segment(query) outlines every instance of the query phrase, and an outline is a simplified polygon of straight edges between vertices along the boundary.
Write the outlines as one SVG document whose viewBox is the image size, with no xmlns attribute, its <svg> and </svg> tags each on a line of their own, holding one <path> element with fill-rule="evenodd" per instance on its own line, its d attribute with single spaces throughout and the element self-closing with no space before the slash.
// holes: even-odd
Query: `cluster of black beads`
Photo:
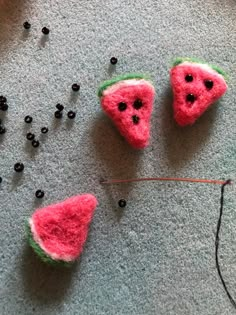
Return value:
<svg viewBox="0 0 236 315">
<path fill-rule="evenodd" d="M 3 111 L 7 111 L 8 109 L 7 98 L 5 96 L 1 95 L 0 98 L 0 110 Z"/>
<path fill-rule="evenodd" d="M 56 110 L 57 109 L 54 113 L 54 117 L 58 119 L 61 119 L 63 117 L 63 113 L 64 107 L 62 104 L 58 103 L 56 106 Z M 69 112 L 68 110 L 67 117 L 70 119 L 74 119 L 76 117 L 76 113 L 74 111 L 70 110 Z M 73 87 L 75 84 L 72 87 L 73 90 Z"/>
</svg>

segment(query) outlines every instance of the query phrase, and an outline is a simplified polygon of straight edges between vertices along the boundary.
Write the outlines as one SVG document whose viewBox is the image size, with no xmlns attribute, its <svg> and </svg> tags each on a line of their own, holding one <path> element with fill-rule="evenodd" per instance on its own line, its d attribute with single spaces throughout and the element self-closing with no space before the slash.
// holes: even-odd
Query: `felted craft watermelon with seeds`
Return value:
<svg viewBox="0 0 236 315">
<path fill-rule="evenodd" d="M 155 90 L 152 84 L 145 76 L 138 74 L 126 74 L 105 82 L 99 87 L 98 96 L 100 97 L 101 105 L 106 114 L 111 118 L 121 134 L 134 148 L 140 149 L 145 147 L 148 145 L 150 136 L 150 121 L 155 94 Z"/>
<path fill-rule="evenodd" d="M 83 249 L 83 246 L 86 240 L 90 221 L 92 221 L 93 213 L 97 205 L 97 200 L 92 194 L 85 194 L 72 197 L 64 201 L 35 211 L 27 223 L 27 231 L 29 243 L 36 253 L 43 261 L 52 265 L 57 265 L 70 266 L 79 256 Z"/>
<path fill-rule="evenodd" d="M 173 67 L 170 72 L 170 76 L 174 97 L 173 108 L 175 121 L 181 126 L 191 125 L 209 108 L 211 104 L 218 100 L 227 91 L 226 74 L 222 70 L 217 67 L 209 65 L 196 59 L 184 58 L 178 58 L 175 62 Z"/>
</svg>

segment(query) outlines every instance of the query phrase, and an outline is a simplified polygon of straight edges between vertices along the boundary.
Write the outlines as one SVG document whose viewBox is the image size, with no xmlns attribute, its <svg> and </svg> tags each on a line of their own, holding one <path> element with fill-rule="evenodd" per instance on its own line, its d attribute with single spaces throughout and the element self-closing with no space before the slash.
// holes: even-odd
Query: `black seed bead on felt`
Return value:
<svg viewBox="0 0 236 315">
<path fill-rule="evenodd" d="M 1 95 L 0 98 L 0 103 L 6 103 L 7 102 L 7 98 L 5 96 Z"/>
<path fill-rule="evenodd" d="M 48 132 L 48 128 L 46 127 L 42 127 L 41 129 L 41 133 L 46 134 Z"/>
<path fill-rule="evenodd" d="M 35 148 L 39 147 L 40 143 L 38 140 L 33 140 L 32 142 L 32 146 Z"/>
<path fill-rule="evenodd" d="M 35 193 L 36 198 L 39 198 L 40 199 L 44 197 L 44 191 L 40 190 L 37 190 Z"/>
<path fill-rule="evenodd" d="M 186 101 L 193 103 L 195 100 L 195 96 L 192 94 L 188 94 L 186 97 Z"/>
<path fill-rule="evenodd" d="M 133 114 L 132 119 L 134 124 L 138 124 L 140 119 L 138 116 L 134 115 Z"/>
<path fill-rule="evenodd" d="M 48 35 L 50 31 L 47 27 L 43 27 L 42 29 L 42 33 L 45 35 Z"/>
<path fill-rule="evenodd" d="M 2 183 L 2 177 L 0 177 L 0 183 Z"/>
<path fill-rule="evenodd" d="M 59 119 L 62 118 L 63 115 L 61 111 L 57 110 L 57 112 L 56 110 L 54 114 L 55 118 Z"/>
<path fill-rule="evenodd" d="M 23 23 L 23 27 L 27 30 L 29 30 L 31 28 L 31 24 L 27 21 Z"/>
<path fill-rule="evenodd" d="M 120 111 L 125 111 L 127 107 L 127 104 L 124 102 L 120 102 L 118 105 L 119 112 Z"/>
<path fill-rule="evenodd" d="M 119 207 L 124 208 L 125 207 L 127 203 L 125 199 L 120 199 L 118 203 Z"/>
<path fill-rule="evenodd" d="M 117 64 L 118 60 L 116 57 L 112 57 L 110 60 L 110 63 L 113 65 Z"/>
<path fill-rule="evenodd" d="M 29 133 L 26 134 L 26 135 L 27 140 L 31 140 L 30 141 L 34 140 L 35 136 L 35 135 L 29 132 Z"/>
<path fill-rule="evenodd" d="M 212 89 L 214 84 L 212 80 L 206 80 L 204 81 L 205 87 L 209 90 L 211 90 Z"/>
<path fill-rule="evenodd" d="M 78 92 L 80 89 L 80 85 L 76 83 L 75 82 L 72 86 L 72 90 L 75 92 Z"/>
<path fill-rule="evenodd" d="M 3 111 L 7 111 L 8 109 L 8 105 L 5 103 L 1 104 L 0 105 L 0 109 Z"/>
<path fill-rule="evenodd" d="M 62 104 L 58 103 L 56 106 L 56 107 L 59 111 L 63 111 L 64 110 L 64 106 Z"/>
<path fill-rule="evenodd" d="M 0 127 L 0 135 L 5 134 L 6 131 L 5 127 L 1 126 Z"/>
<path fill-rule="evenodd" d="M 19 162 L 14 165 L 14 170 L 17 172 L 22 172 L 24 169 L 24 164 Z"/>
<path fill-rule="evenodd" d="M 67 114 L 68 118 L 70 119 L 74 119 L 76 117 L 76 113 L 73 111 L 69 111 Z"/>
<path fill-rule="evenodd" d="M 138 110 L 143 106 L 142 100 L 138 99 L 137 98 L 134 102 L 133 107 Z"/>
<path fill-rule="evenodd" d="M 33 119 L 31 116 L 26 116 L 24 119 L 25 122 L 28 123 L 32 123 Z"/>
<path fill-rule="evenodd" d="M 193 76 L 191 74 L 187 74 L 185 77 L 186 82 L 192 82 L 193 80 Z"/>
</svg>

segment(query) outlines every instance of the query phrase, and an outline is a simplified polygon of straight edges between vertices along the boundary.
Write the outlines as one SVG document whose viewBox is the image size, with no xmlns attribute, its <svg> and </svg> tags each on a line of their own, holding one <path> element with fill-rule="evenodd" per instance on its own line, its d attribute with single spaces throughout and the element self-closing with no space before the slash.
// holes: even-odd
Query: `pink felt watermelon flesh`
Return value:
<svg viewBox="0 0 236 315">
<path fill-rule="evenodd" d="M 150 136 L 150 121 L 155 94 L 155 90 L 152 84 L 147 80 L 140 78 L 135 78 L 130 79 L 128 75 L 126 79 L 122 79 L 109 86 L 102 90 L 100 97 L 101 97 L 101 105 L 106 114 L 111 118 L 121 134 L 134 148 L 141 149 L 148 145 Z"/>
<path fill-rule="evenodd" d="M 211 67 L 206 64 L 186 61 L 175 66 L 171 70 L 170 75 L 174 98 L 173 108 L 174 110 L 174 117 L 176 121 L 180 126 L 184 126 L 193 124 L 209 107 L 213 103 L 223 96 L 227 89 L 227 85 L 223 75 L 219 73 Z"/>
<path fill-rule="evenodd" d="M 43 258 L 43 253 L 52 260 L 57 261 L 61 261 L 70 263 L 77 259 L 82 251 L 87 237 L 89 225 L 92 219 L 94 211 L 97 205 L 97 200 L 92 194 L 85 194 L 72 197 L 60 203 L 36 210 L 29 221 L 30 233 L 32 237 L 30 245 L 35 249 L 37 254 Z"/>
</svg>

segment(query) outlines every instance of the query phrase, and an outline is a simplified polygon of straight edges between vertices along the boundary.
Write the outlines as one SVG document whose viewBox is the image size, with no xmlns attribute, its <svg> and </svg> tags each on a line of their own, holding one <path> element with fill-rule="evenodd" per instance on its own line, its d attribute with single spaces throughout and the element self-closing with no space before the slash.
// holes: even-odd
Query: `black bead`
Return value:
<svg viewBox="0 0 236 315">
<path fill-rule="evenodd" d="M 69 111 L 67 114 L 68 118 L 70 119 L 74 119 L 76 117 L 76 113 L 73 111 Z"/>
<path fill-rule="evenodd" d="M 33 140 L 32 142 L 32 146 L 35 148 L 39 147 L 40 143 L 38 140 Z"/>
<path fill-rule="evenodd" d="M 28 132 L 26 136 L 27 140 L 33 141 L 31 140 L 34 140 L 35 136 L 35 135 L 29 132 L 29 134 Z"/>
<path fill-rule="evenodd" d="M 31 116 L 26 116 L 24 119 L 25 122 L 28 123 L 32 123 L 33 119 Z"/>
<path fill-rule="evenodd" d="M 117 64 L 118 60 L 116 57 L 112 57 L 110 60 L 110 63 L 113 65 Z"/>
<path fill-rule="evenodd" d="M 187 74 L 185 77 L 186 82 L 192 82 L 193 80 L 193 76 L 191 74 Z"/>
<path fill-rule="evenodd" d="M 41 133 L 46 134 L 48 132 L 48 128 L 47 127 L 43 127 L 42 129 L 41 127 Z"/>
<path fill-rule="evenodd" d="M 1 95 L 0 98 L 0 103 L 6 103 L 7 102 L 7 98 L 5 96 Z"/>
<path fill-rule="evenodd" d="M 63 111 L 64 110 L 64 106 L 62 104 L 58 103 L 56 106 L 56 107 L 59 111 Z"/>
<path fill-rule="evenodd" d="M 35 193 L 36 198 L 40 199 L 44 197 L 44 191 L 40 190 L 37 190 Z"/>
<path fill-rule="evenodd" d="M 142 100 L 138 99 L 136 99 L 133 105 L 134 108 L 138 110 L 143 106 Z"/>
<path fill-rule="evenodd" d="M 0 109 L 3 111 L 7 111 L 8 109 L 8 105 L 5 103 L 1 104 L 0 105 Z"/>
<path fill-rule="evenodd" d="M 14 170 L 17 172 L 22 172 L 24 169 L 24 164 L 19 162 L 14 165 Z"/>
<path fill-rule="evenodd" d="M 211 90 L 213 88 L 214 82 L 211 80 L 206 80 L 204 81 L 205 87 L 209 90 Z"/>
<path fill-rule="evenodd" d="M 0 177 L 0 183 L 2 183 L 2 177 Z"/>
<path fill-rule="evenodd" d="M 134 115 L 133 114 L 132 119 L 134 124 L 138 124 L 140 119 L 138 116 Z"/>
<path fill-rule="evenodd" d="M 42 33 L 45 35 L 48 35 L 50 31 L 47 27 L 43 27 L 42 29 Z"/>
<path fill-rule="evenodd" d="M 119 112 L 120 111 L 125 111 L 127 108 L 127 104 L 124 102 L 120 102 L 118 105 Z"/>
<path fill-rule="evenodd" d="M 123 208 L 126 207 L 127 202 L 125 201 L 127 200 L 121 199 L 120 199 L 118 203 L 119 207 Z"/>
<path fill-rule="evenodd" d="M 58 110 L 57 112 L 56 110 L 54 114 L 55 118 L 59 119 L 63 117 L 61 116 L 63 116 L 61 111 Z"/>
<path fill-rule="evenodd" d="M 0 127 L 0 135 L 5 134 L 6 131 L 5 127 L 1 126 Z"/>
<path fill-rule="evenodd" d="M 27 30 L 29 30 L 31 28 L 31 24 L 30 23 L 26 21 L 25 23 L 24 21 L 23 27 Z"/>
<path fill-rule="evenodd" d="M 75 82 L 72 86 L 72 90 L 75 92 L 78 92 L 80 89 L 80 85 L 76 83 Z"/>
<path fill-rule="evenodd" d="M 195 101 L 195 96 L 192 94 L 188 94 L 186 97 L 186 101 L 192 103 Z"/>
</svg>

